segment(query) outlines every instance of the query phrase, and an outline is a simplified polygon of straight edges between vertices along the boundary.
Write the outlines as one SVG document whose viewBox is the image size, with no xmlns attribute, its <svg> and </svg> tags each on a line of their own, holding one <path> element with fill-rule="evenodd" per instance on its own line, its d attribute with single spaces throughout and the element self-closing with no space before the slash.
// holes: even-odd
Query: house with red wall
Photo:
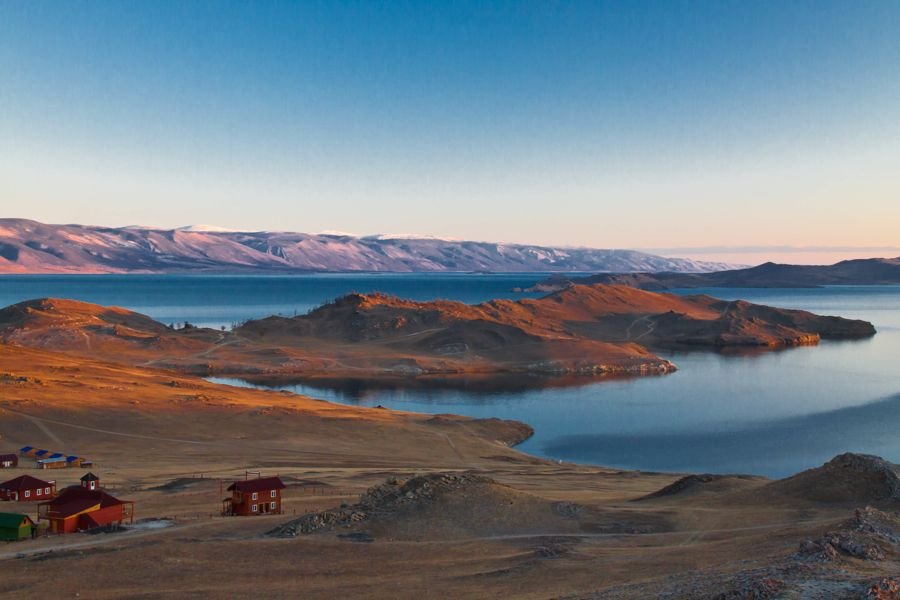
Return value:
<svg viewBox="0 0 900 600">
<path fill-rule="evenodd" d="M 0 500 L 24 502 L 43 501 L 52 498 L 56 492 L 56 485 L 54 481 L 45 481 L 29 475 L 23 475 L 0 484 Z"/>
<path fill-rule="evenodd" d="M 245 516 L 263 514 L 282 514 L 282 501 L 281 490 L 287 488 L 278 476 L 236 481 L 226 489 L 232 494 L 223 500 L 223 515 Z"/>
<path fill-rule="evenodd" d="M 91 472 L 81 478 L 81 485 L 65 488 L 55 499 L 38 505 L 38 520 L 45 520 L 49 522 L 50 533 L 73 533 L 113 525 L 120 525 L 125 522 L 133 523 L 134 513 L 134 502 L 120 500 L 101 489 L 99 478 Z"/>
</svg>

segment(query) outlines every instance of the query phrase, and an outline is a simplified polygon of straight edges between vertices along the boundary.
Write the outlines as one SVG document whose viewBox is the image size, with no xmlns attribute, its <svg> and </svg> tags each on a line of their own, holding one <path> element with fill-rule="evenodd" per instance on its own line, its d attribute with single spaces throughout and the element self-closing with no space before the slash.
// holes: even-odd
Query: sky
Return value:
<svg viewBox="0 0 900 600">
<path fill-rule="evenodd" d="M 318 2 L 82 1 L 0 0 L 0 216 L 32 218 L 43 222 L 174 227 L 202 223 L 243 230 L 344 231 L 361 234 L 406 232 L 466 239 L 612 248 L 638 248 L 732 262 L 828 262 L 845 256 L 900 255 L 900 1 L 879 1 L 553 2 Z"/>
</svg>

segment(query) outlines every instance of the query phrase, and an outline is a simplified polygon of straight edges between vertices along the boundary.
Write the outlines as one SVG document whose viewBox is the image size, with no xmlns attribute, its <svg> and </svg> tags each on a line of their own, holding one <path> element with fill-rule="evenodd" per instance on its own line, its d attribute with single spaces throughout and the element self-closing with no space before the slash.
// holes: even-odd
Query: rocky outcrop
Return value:
<svg viewBox="0 0 900 600">
<path fill-rule="evenodd" d="M 886 577 L 879 580 L 870 585 L 866 592 L 865 600 L 896 600 L 900 599 L 900 576 L 894 577 Z"/>
<path fill-rule="evenodd" d="M 432 500 L 439 495 L 452 492 L 477 484 L 497 484 L 493 479 L 472 473 L 438 473 L 416 477 L 406 480 L 391 478 L 381 485 L 371 488 L 361 495 L 358 503 L 327 511 L 306 514 L 297 519 L 271 530 L 267 535 L 274 537 L 293 537 L 300 534 L 309 534 L 320 530 L 349 525 L 398 511 L 404 507 Z"/>
<path fill-rule="evenodd" d="M 803 541 L 797 551 L 786 556 L 756 556 L 751 552 L 739 564 L 756 563 L 752 568 L 739 567 L 737 571 L 712 567 L 699 570 L 692 569 L 649 584 L 636 583 L 612 588 L 590 595 L 577 595 L 580 600 L 601 600 L 617 598 L 659 598 L 668 600 L 702 598 L 733 600 L 789 598 L 807 599 L 832 598 L 856 598 L 878 600 L 897 600 L 900 581 L 895 575 L 900 557 L 900 522 L 895 514 L 868 507 L 857 509 L 853 516 L 834 530 L 815 539 Z"/>
<path fill-rule="evenodd" d="M 883 560 L 886 552 L 894 552 L 900 548 L 900 521 L 896 516 L 868 507 L 856 510 L 853 519 L 845 522 L 839 530 L 827 533 L 815 540 L 803 541 L 798 551 L 798 557 L 823 561 L 832 561 L 845 557 L 876 561 Z"/>
<path fill-rule="evenodd" d="M 851 453 L 846 453 L 836 457 L 822 466 L 804 471 L 794 476 L 771 483 L 763 488 L 762 492 L 773 498 L 797 498 L 819 502 L 844 503 L 900 503 L 900 467 L 877 456 Z"/>
</svg>

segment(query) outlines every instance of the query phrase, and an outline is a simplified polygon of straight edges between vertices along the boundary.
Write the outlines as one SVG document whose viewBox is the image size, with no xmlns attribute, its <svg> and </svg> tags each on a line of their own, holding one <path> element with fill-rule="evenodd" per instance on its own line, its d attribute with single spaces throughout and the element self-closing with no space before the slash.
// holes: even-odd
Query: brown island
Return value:
<svg viewBox="0 0 900 600">
<path fill-rule="evenodd" d="M 770 307 L 739 301 L 725 301 L 702 295 L 685 297 L 614 285 L 574 285 L 539 299 L 496 300 L 473 306 L 451 301 L 415 302 L 378 294 L 345 296 L 298 317 L 275 316 L 247 322 L 230 331 L 189 327 L 175 329 L 131 311 L 67 300 L 49 299 L 28 301 L 0 310 L 0 340 L 7 343 L 70 352 L 137 365 L 171 368 L 198 375 L 330 377 L 371 378 L 438 375 L 488 376 L 505 374 L 578 375 L 627 375 L 668 373 L 676 366 L 655 354 L 654 348 L 775 348 L 814 344 L 823 339 L 859 339 L 875 335 L 875 328 L 867 322 Z"/>
<path fill-rule="evenodd" d="M 30 446 L 88 458 L 104 490 L 134 502 L 135 522 L 117 533 L 78 533 L 24 540 L 0 546 L 0 595 L 89 597 L 444 598 L 894 598 L 900 583 L 900 467 L 876 457 L 850 454 L 777 482 L 755 476 L 651 473 L 542 460 L 512 448 L 532 431 L 523 423 L 337 405 L 287 393 L 215 385 L 194 374 L 237 368 L 245 359 L 256 370 L 347 364 L 373 374 L 400 364 L 481 364 L 526 365 L 536 360 L 576 360 L 576 347 L 590 353 L 588 364 L 661 364 L 643 345 L 652 339 L 673 343 L 676 333 L 711 346 L 735 343 L 779 345 L 872 334 L 868 324 L 699 297 L 681 298 L 614 287 L 573 289 L 541 300 L 468 306 L 451 303 L 413 303 L 377 296 L 351 296 L 295 319 L 268 319 L 246 324 L 233 333 L 189 328 L 176 331 L 133 312 L 55 299 L 25 303 L 0 311 L 0 455 Z M 231 483 L 259 475 L 280 478 L 278 513 L 222 516 L 223 500 Z M 0 471 L 4 480 L 27 474 L 54 480 L 58 490 L 80 482 L 84 468 L 39 469 L 32 458 Z M 0 502 L 6 523 L 38 518 L 34 502 Z"/>
</svg>

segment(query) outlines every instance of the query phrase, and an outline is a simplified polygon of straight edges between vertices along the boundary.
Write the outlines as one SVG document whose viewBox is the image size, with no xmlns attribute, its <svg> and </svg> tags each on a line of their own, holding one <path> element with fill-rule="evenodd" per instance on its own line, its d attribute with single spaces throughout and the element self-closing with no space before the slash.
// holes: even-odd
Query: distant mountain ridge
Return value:
<svg viewBox="0 0 900 600">
<path fill-rule="evenodd" d="M 169 230 L 135 227 L 116 228 L 78 225 L 50 225 L 24 219 L 0 219 L 0 273 L 130 273 L 205 272 L 539 272 L 706 272 L 731 267 L 726 264 L 662 257 L 631 250 L 546 247 L 530 245 L 446 240 L 422 236 L 401 236 L 393 235 L 360 237 L 338 234 L 311 234 L 284 232 L 244 232 L 223 230 L 209 226 L 192 226 Z"/>
<path fill-rule="evenodd" d="M 828 285 L 900 285 L 900 257 L 894 258 L 878 258 L 845 260 L 832 265 L 798 265 L 767 263 L 754 267 L 703 273 L 645 272 L 617 273 L 604 273 L 583 277 L 553 276 L 537 284 L 533 289 L 541 291 L 552 291 L 562 289 L 573 284 L 594 284 L 623 285 L 654 291 L 683 288 L 725 287 L 740 288 L 807 288 Z"/>
</svg>

